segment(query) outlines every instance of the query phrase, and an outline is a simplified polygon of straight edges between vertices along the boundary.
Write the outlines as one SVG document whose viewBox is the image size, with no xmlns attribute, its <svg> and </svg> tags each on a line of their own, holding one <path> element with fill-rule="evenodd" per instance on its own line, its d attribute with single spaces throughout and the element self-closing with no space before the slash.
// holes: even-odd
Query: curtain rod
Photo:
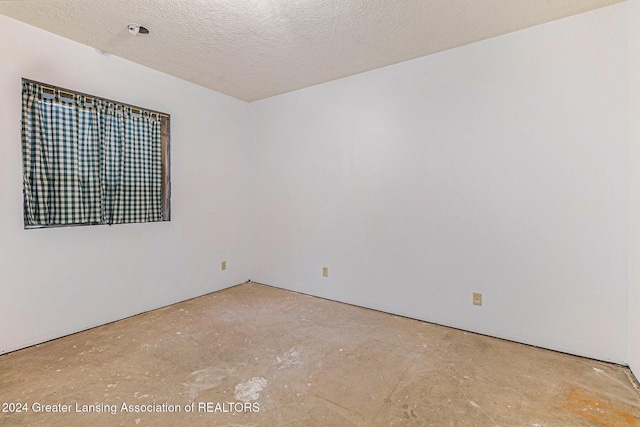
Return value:
<svg viewBox="0 0 640 427">
<path fill-rule="evenodd" d="M 47 89 L 51 91 L 57 90 L 61 93 L 72 95 L 79 95 L 96 100 L 104 101 L 115 104 L 117 106 L 122 106 L 129 107 L 140 112 L 144 111 L 164 117 L 170 117 L 169 113 L 165 113 L 140 107 L 134 105 L 112 100 L 105 98 L 99 97 L 68 89 L 57 86 L 44 83 L 26 78 L 22 78 L 22 80 L 28 82 L 40 85 L 43 89 Z"/>
</svg>

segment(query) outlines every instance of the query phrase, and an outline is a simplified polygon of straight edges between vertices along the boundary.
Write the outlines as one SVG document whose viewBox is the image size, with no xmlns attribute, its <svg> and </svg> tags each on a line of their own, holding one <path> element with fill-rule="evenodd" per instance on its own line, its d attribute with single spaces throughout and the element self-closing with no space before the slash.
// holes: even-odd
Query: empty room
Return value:
<svg viewBox="0 0 640 427">
<path fill-rule="evenodd" d="M 462 0 L 130 0 L 0 0 L 0 425 L 5 426 L 551 426 L 640 426 L 640 118 L 640 0 Z"/>
</svg>

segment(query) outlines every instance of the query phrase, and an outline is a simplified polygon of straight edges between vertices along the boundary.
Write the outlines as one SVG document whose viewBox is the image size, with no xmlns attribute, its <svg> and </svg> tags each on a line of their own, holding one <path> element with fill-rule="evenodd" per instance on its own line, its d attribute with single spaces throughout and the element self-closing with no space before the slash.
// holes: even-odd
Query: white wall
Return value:
<svg viewBox="0 0 640 427">
<path fill-rule="evenodd" d="M 629 364 L 638 379 L 640 377 L 640 0 L 628 0 L 629 34 L 629 114 L 628 118 L 629 130 L 629 202 L 630 208 L 629 237 Z"/>
<path fill-rule="evenodd" d="M 6 352 L 243 282 L 249 278 L 246 247 L 247 177 L 246 126 L 247 104 L 51 34 L 0 15 L 0 181 L 0 353 Z M 165 223 L 28 230 L 23 230 L 20 133 L 21 77 L 170 113 L 172 124 L 172 221 Z M 228 270 L 220 271 L 220 260 L 228 261 Z"/>
<path fill-rule="evenodd" d="M 627 102 L 628 80 L 627 7 L 624 3 L 422 58 L 250 104 L 254 223 L 251 279 L 315 295 L 581 355 L 622 363 L 627 359 L 628 312 L 627 241 L 628 208 L 627 161 Z M 473 307 L 470 297 L 475 290 L 484 294 L 484 307 Z M 321 278 L 321 266 L 329 266 L 329 278 Z"/>
<path fill-rule="evenodd" d="M 637 374 L 640 368 L 640 261 L 640 168 L 640 143 L 638 81 L 638 0 L 631 1 L 468 46 L 254 103 L 249 105 L 0 16 L 0 326 L 0 354 L 252 279 L 299 291 L 568 352 L 631 365 Z M 173 220 L 169 223 L 23 231 L 20 142 L 20 81 L 23 77 L 172 113 Z M 473 291 L 484 293 L 483 308 L 470 305 Z M 330 278 L 321 278 L 321 266 L 329 266 Z M 221 273 L 218 262 L 228 260 L 228 270 Z"/>
</svg>

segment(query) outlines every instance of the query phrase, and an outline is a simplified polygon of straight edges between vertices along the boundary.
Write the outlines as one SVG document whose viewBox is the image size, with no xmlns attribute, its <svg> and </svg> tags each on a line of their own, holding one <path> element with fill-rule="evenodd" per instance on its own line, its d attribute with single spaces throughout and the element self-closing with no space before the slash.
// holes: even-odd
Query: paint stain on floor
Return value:
<svg viewBox="0 0 640 427">
<path fill-rule="evenodd" d="M 571 390 L 563 407 L 566 410 L 606 427 L 628 427 L 626 426 L 640 427 L 640 418 L 630 413 L 625 407 L 603 399 L 582 388 L 576 387 Z"/>
<path fill-rule="evenodd" d="M 243 383 L 236 385 L 235 390 L 235 397 L 238 401 L 247 402 L 258 400 L 260 397 L 260 393 L 267 387 L 268 382 L 265 378 L 259 377 L 253 377 L 252 379 Z"/>
</svg>

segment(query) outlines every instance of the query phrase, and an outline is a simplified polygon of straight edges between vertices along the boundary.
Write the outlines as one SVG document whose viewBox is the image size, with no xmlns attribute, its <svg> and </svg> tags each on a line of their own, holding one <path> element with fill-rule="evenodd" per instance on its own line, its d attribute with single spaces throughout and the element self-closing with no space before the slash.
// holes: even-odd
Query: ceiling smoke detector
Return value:
<svg viewBox="0 0 640 427">
<path fill-rule="evenodd" d="M 133 35 L 144 34 L 149 34 L 149 30 L 145 27 L 138 24 L 132 23 L 127 26 L 129 33 Z"/>
</svg>

